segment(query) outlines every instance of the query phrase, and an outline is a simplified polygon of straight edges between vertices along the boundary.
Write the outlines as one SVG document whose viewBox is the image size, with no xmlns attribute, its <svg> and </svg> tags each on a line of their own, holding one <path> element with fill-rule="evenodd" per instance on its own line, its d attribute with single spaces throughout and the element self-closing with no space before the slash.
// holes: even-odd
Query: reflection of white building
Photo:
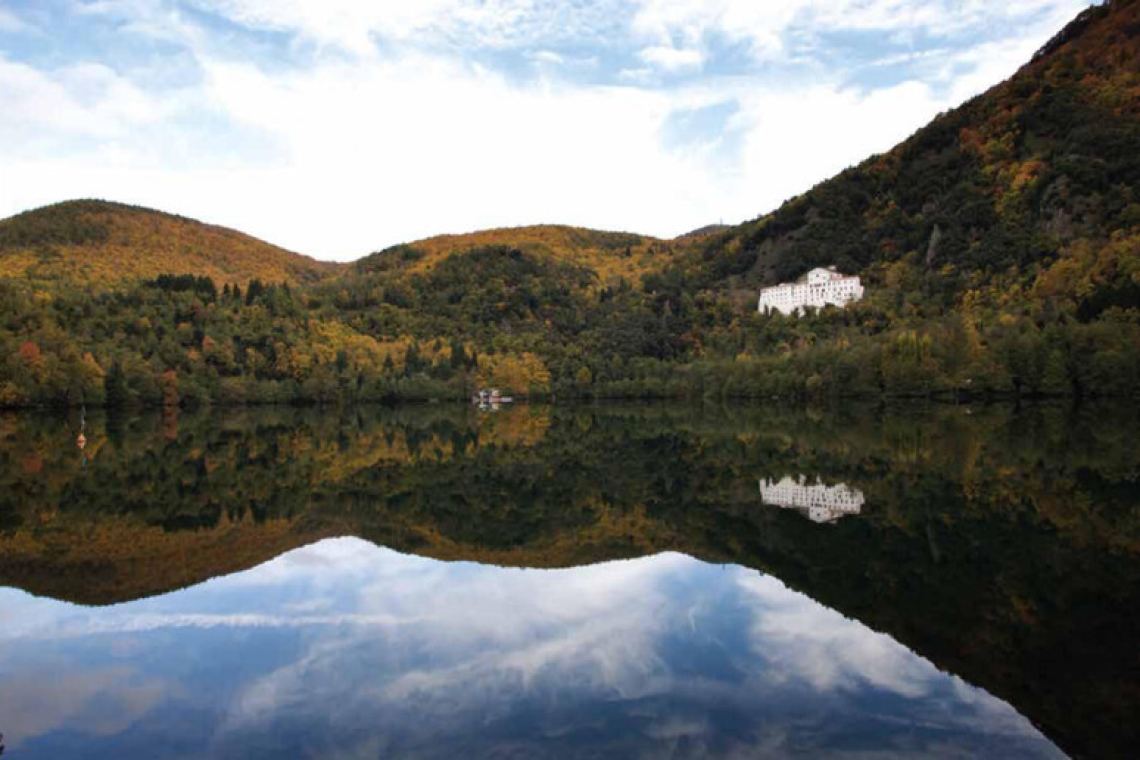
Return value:
<svg viewBox="0 0 1140 760">
<path fill-rule="evenodd" d="M 780 481 L 761 480 L 759 484 L 762 501 L 767 504 L 803 512 L 811 520 L 818 523 L 834 522 L 847 515 L 859 514 L 864 503 L 864 495 L 860 490 L 846 485 L 826 486 L 821 484 L 807 485 L 805 477 L 796 478 L 786 477 Z"/>
<path fill-rule="evenodd" d="M 842 275 L 836 271 L 834 267 L 813 269 L 803 278 L 795 283 L 786 283 L 763 289 L 760 295 L 758 308 L 761 313 L 769 309 L 777 310 L 785 314 L 792 314 L 795 310 L 810 307 L 821 308 L 827 305 L 834 305 L 841 308 L 852 302 L 861 300 L 865 292 L 859 277 Z"/>
</svg>

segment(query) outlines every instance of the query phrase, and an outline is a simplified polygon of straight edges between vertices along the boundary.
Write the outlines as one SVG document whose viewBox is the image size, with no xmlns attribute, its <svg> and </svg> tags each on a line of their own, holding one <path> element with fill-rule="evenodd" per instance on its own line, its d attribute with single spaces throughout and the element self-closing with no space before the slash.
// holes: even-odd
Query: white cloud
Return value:
<svg viewBox="0 0 1140 760">
<path fill-rule="evenodd" d="M 0 99 L 4 102 L 5 116 L 0 125 L 0 155 L 27 155 L 29 142 L 48 137 L 86 136 L 100 138 L 121 138 L 137 127 L 158 122 L 170 112 L 168 104 L 146 94 L 105 66 L 94 63 L 78 63 L 47 74 L 26 64 L 9 61 L 0 54 Z"/>
<path fill-rule="evenodd" d="M 203 59 L 204 84 L 186 97 L 222 115 L 278 152 L 268 164 L 225 150 L 227 135 L 219 135 L 214 151 L 194 161 L 173 123 L 166 149 L 189 166 L 167 171 L 144 130 L 176 106 L 146 99 L 123 81 L 111 80 L 104 97 L 85 107 L 71 89 L 76 80 L 96 74 L 59 73 L 53 78 L 20 65 L 0 66 L 0 92 L 28 118 L 9 122 L 68 133 L 73 127 L 103 140 L 99 150 L 61 161 L 45 156 L 9 157 L 6 173 L 13 181 L 0 190 L 0 208 L 92 194 L 150 205 L 233 226 L 295 250 L 347 259 L 395 243 L 441 233 L 532 223 L 557 222 L 672 236 L 719 218 L 740 219 L 754 216 L 874 150 L 884 150 L 942 107 L 920 86 L 864 95 L 823 84 L 805 91 L 778 90 L 732 81 L 670 91 L 623 87 L 573 87 L 549 81 L 522 88 L 485 69 L 431 56 L 408 56 L 396 61 L 326 61 L 307 71 L 273 75 L 251 65 Z M 670 113 L 735 98 L 743 104 L 729 131 L 743 135 L 742 161 L 729 170 L 700 151 L 677 153 L 661 145 L 660 128 Z M 9 146 L 33 139 L 17 135 Z M 4 84 L 23 77 L 20 87 Z"/>
<path fill-rule="evenodd" d="M 271 167 L 240 164 L 224 169 L 208 158 L 204 169 L 190 168 L 164 178 L 146 155 L 113 154 L 109 144 L 77 161 L 12 160 L 5 173 L 15 181 L 0 191 L 0 206 L 9 207 L 37 188 L 68 197 L 77 194 L 113 195 L 228 224 L 304 251 L 350 258 L 392 243 L 437 233 L 525 223 L 562 222 L 613 228 L 653 229 L 660 209 L 680 210 L 677 191 L 709 184 L 700 167 L 683 157 L 662 155 L 655 134 L 676 99 L 665 94 L 628 88 L 566 88 L 551 84 L 522 90 L 484 69 L 427 57 L 408 57 L 397 62 L 376 61 L 368 66 L 331 62 L 305 72 L 272 76 L 250 65 L 206 61 L 202 97 L 239 126 L 280 140 L 284 158 Z"/>
<path fill-rule="evenodd" d="M 603 0 L 570 6 L 556 0 L 376 0 L 367 3 L 355 0 L 190 0 L 198 7 L 252 28 L 292 32 L 320 45 L 337 47 L 361 55 L 374 55 L 378 41 L 430 46 L 444 44 L 452 48 L 502 47 L 523 46 L 542 41 L 590 37 L 613 25 L 620 3 L 616 0 Z"/>
<path fill-rule="evenodd" d="M 668 40 L 679 35 L 688 40 L 699 39 L 713 32 L 751 43 L 754 54 L 767 59 L 785 50 L 788 33 L 794 28 L 812 35 L 840 31 L 878 31 L 892 33 L 920 31 L 937 36 L 950 34 L 1003 22 L 1022 22 L 1045 15 L 1044 25 L 1054 27 L 1089 5 L 1088 0 L 1018 0 L 1014 2 L 994 3 L 987 0 L 768 0 L 762 3 L 751 0 L 710 0 L 696 4 L 685 0 L 639 0 L 633 27 L 644 33 Z"/>
<path fill-rule="evenodd" d="M 87 23 L 96 23 L 109 20 L 113 21 L 116 37 L 120 40 L 128 36 L 140 36 L 156 41 L 195 48 L 205 43 L 205 36 L 198 26 L 185 18 L 181 8 L 177 4 L 163 0 L 89 0 L 70 3 L 78 16 L 84 17 Z"/>
<path fill-rule="evenodd" d="M 461 0 L 417 0 L 413 2 L 398 0 L 379 0 L 375 2 L 359 2 L 355 0 L 323 0 L 316 2 L 301 0 L 196 0 L 196 5 L 250 27 L 280 31 L 298 32 L 318 43 L 337 45 L 358 53 L 371 53 L 374 49 L 372 35 L 379 32 L 403 40 L 455 17 L 464 9 Z"/>
<path fill-rule="evenodd" d="M 703 56 L 700 50 L 692 48 L 676 48 L 669 46 L 659 45 L 643 49 L 639 54 L 642 61 L 670 72 L 676 72 L 689 69 L 699 69 L 703 61 Z"/>
<path fill-rule="evenodd" d="M 532 54 L 532 59 L 538 62 L 555 65 L 561 65 L 565 63 L 565 57 L 553 51 L 545 50 L 540 50 Z"/>
<path fill-rule="evenodd" d="M 0 216 L 68 197 L 104 197 L 153 206 L 241 229 L 286 247 L 322 257 L 353 258 L 388 245 L 440 233 L 549 222 L 634 231 L 669 237 L 720 219 L 733 222 L 757 216 L 871 153 L 886 150 L 940 112 L 1008 75 L 1079 6 L 1074 0 L 1017 0 L 1011 3 L 879 0 L 788 0 L 781 2 L 641 0 L 622 19 L 618 0 L 575 6 L 541 0 L 427 0 L 420 3 L 286 0 L 196 0 L 196 5 L 253 28 L 282 31 L 338 54 L 299 57 L 285 65 L 230 51 L 208 28 L 170 4 L 134 0 L 105 0 L 81 6 L 92 18 L 115 18 L 116 30 L 179 46 L 194 58 L 201 80 L 172 90 L 143 87 L 128 65 L 78 61 L 53 70 L 0 56 L 0 171 Z M 916 49 L 909 80 L 877 89 L 853 86 L 851 72 L 796 62 L 803 30 L 874 29 L 905 38 L 922 30 L 980 29 L 998 22 L 1025 22 L 1009 40 L 983 38 L 968 48 L 945 46 L 935 56 Z M 741 105 L 724 130 L 678 147 L 661 139 L 669 115 L 728 101 Z M 746 71 L 719 72 L 711 37 L 746 42 L 758 59 L 779 61 L 785 80 Z M 522 47 L 533 75 L 520 77 L 469 52 L 480 47 Z M 644 67 L 606 70 L 598 62 L 617 49 Z M 662 86 L 660 73 L 697 74 L 680 86 Z M 568 39 L 580 46 L 567 51 L 555 44 Z M 575 81 L 571 72 L 590 71 L 586 82 Z"/>
</svg>

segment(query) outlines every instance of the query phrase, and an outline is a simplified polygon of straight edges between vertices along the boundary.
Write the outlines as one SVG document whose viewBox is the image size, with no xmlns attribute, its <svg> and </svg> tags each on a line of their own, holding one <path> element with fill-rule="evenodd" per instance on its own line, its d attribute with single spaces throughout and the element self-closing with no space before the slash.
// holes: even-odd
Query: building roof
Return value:
<svg viewBox="0 0 1140 760">
<path fill-rule="evenodd" d="M 811 270 L 803 275 L 795 281 L 790 283 L 782 283 L 775 285 L 762 288 L 760 292 L 764 292 L 780 288 L 790 287 L 799 284 L 807 284 L 808 277 L 812 274 L 819 272 L 829 275 L 831 281 L 852 280 L 859 280 L 859 275 L 845 275 L 836 271 L 836 267 L 832 266 L 826 268 L 818 267 Z"/>
</svg>

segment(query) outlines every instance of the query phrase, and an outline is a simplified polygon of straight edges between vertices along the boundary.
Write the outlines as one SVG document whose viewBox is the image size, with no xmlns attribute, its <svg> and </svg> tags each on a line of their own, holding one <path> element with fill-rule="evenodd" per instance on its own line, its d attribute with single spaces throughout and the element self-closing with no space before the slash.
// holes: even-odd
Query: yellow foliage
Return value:
<svg viewBox="0 0 1140 760">
<path fill-rule="evenodd" d="M 37 262 L 38 258 L 30 252 L 25 251 L 23 252 L 7 253 L 0 257 L 0 277 L 18 277 L 24 275 L 28 269 Z"/>
<path fill-rule="evenodd" d="M 477 382 L 483 387 L 497 387 L 513 393 L 525 394 L 531 391 L 549 392 L 551 385 L 551 374 L 542 360 L 535 354 L 528 352 L 519 355 L 481 354 L 478 358 Z"/>
<path fill-rule="evenodd" d="M 255 278 L 267 282 L 297 283 L 314 280 L 343 266 L 321 262 L 277 247 L 236 231 L 150 210 L 108 204 L 104 210 L 76 212 L 76 220 L 107 228 L 107 239 L 76 245 L 53 245 L 51 257 L 41 257 L 36 250 L 13 250 L 0 255 L 0 276 L 21 276 L 33 268 L 38 277 L 71 277 L 94 283 L 115 283 L 127 280 L 154 278 L 161 274 L 188 274 L 211 277 L 220 288 L 224 283 L 238 283 L 244 288 L 248 281 Z"/>
<path fill-rule="evenodd" d="M 552 225 L 497 229 L 461 235 L 444 235 L 412 243 L 412 247 L 427 255 L 413 267 L 413 271 L 426 271 L 451 254 L 464 252 L 475 248 L 499 245 L 512 247 L 551 260 L 589 269 L 596 273 L 600 284 L 613 286 L 623 279 L 634 283 L 647 274 L 658 271 L 671 260 L 671 246 L 668 242 L 641 236 L 630 236 L 629 245 L 616 245 L 612 233 L 603 233 L 572 227 Z"/>
<path fill-rule="evenodd" d="M 479 442 L 481 446 L 520 447 L 532 447 L 542 442 L 551 423 L 549 411 L 528 408 L 518 408 L 504 414 L 487 415 L 481 418 Z"/>
<path fill-rule="evenodd" d="M 382 342 L 357 332 L 343 323 L 323 321 L 311 323 L 314 338 L 312 348 L 320 357 L 321 361 L 327 363 L 335 361 L 338 352 L 344 351 L 348 358 L 350 366 L 360 369 L 380 369 L 388 358 L 398 370 L 403 370 L 406 352 L 413 342 L 412 338 L 402 336 L 392 340 Z M 425 346 L 420 348 L 421 355 L 433 358 L 430 349 Z"/>
<path fill-rule="evenodd" d="M 1101 286 L 1123 275 L 1140 282 L 1140 235 L 1119 233 L 1106 245 L 1096 246 L 1085 240 L 1078 241 L 1068 248 L 1059 259 L 1039 274 L 1033 289 L 1039 296 L 1059 298 L 1083 298 Z"/>
<path fill-rule="evenodd" d="M 1012 183 L 1013 190 L 1020 190 L 1030 185 L 1035 181 L 1046 166 L 1044 162 L 1037 160 L 1030 160 L 1017 166 Z"/>
<path fill-rule="evenodd" d="M 91 352 L 86 352 L 82 358 L 82 367 L 85 375 L 91 378 L 101 378 L 105 377 L 105 371 L 97 361 Z"/>
</svg>

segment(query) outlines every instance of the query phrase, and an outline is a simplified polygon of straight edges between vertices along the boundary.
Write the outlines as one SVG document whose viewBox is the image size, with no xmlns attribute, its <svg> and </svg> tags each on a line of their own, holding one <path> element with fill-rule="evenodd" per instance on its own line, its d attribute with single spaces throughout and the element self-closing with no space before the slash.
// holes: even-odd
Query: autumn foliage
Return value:
<svg viewBox="0 0 1140 760">
<path fill-rule="evenodd" d="M 88 200 L 61 204 L 0 221 L 0 406 L 72 404 L 332 403 L 466 398 L 486 384 L 529 397 L 743 398 L 1132 396 L 1140 387 L 1140 2 L 1117 0 L 1086 10 L 1008 81 L 941 116 L 890 152 L 869 158 L 763 217 L 736 227 L 714 227 L 670 241 L 557 226 L 537 226 L 437 237 L 387 249 L 349 265 L 322 264 L 231 231 L 144 209 Z M 755 312 L 758 289 L 830 265 L 863 278 L 868 297 L 844 310 L 826 309 L 792 318 Z"/>
</svg>

